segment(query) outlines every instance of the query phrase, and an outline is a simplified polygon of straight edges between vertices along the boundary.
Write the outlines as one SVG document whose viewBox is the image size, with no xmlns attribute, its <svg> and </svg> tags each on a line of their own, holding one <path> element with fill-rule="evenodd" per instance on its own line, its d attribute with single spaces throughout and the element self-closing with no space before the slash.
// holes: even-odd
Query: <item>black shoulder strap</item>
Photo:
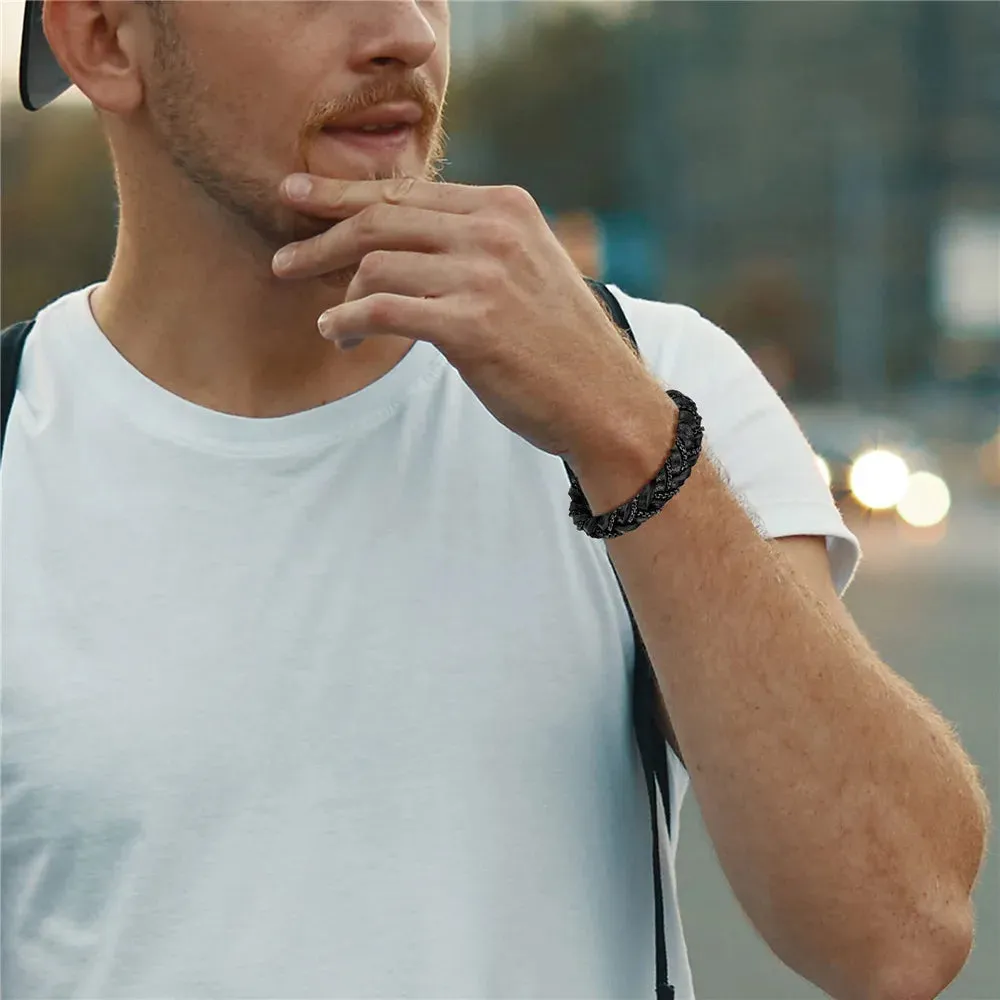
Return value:
<svg viewBox="0 0 1000 1000">
<path fill-rule="evenodd" d="M 650 659 L 619 577 L 618 580 L 633 629 L 635 652 L 632 705 L 634 730 L 646 781 L 651 820 L 655 913 L 656 957 L 656 1000 L 674 1000 L 674 989 L 669 981 L 665 929 L 659 827 L 657 816 L 657 786 L 663 802 L 668 837 L 671 833 L 671 806 L 669 769 L 667 755 L 667 734 L 662 732 L 658 721 L 659 692 Z M 629 323 L 617 299 L 604 284 L 587 278 L 587 283 L 600 300 L 611 318 L 631 343 L 638 355 L 639 349 Z M 672 745 L 680 758 L 672 728 L 667 724 Z"/>
<path fill-rule="evenodd" d="M 14 324 L 0 332 L 0 419 L 0 456 L 2 452 L 10 412 L 12 407 L 17 385 L 21 359 L 27 335 L 34 325 L 34 320 Z"/>
</svg>

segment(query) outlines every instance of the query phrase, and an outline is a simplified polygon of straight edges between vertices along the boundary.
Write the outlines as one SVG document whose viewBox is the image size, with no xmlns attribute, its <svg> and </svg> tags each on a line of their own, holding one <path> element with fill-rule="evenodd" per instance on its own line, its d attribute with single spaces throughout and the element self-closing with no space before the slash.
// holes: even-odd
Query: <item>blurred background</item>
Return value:
<svg viewBox="0 0 1000 1000">
<path fill-rule="evenodd" d="M 1000 4 L 990 2 L 778 3 L 594 0 L 453 0 L 454 75 L 448 113 L 449 179 L 473 183 L 516 183 L 532 191 L 581 269 L 637 295 L 690 304 L 731 333 L 750 353 L 801 421 L 845 516 L 861 538 L 867 556 L 847 602 L 883 658 L 941 707 L 980 766 L 996 811 L 1000 813 L 1000 40 Z M 2 323 L 28 318 L 49 300 L 106 275 L 114 245 L 116 208 L 108 161 L 89 107 L 73 92 L 40 116 L 21 111 L 14 89 L 22 3 L 2 0 Z M 779 964 L 757 937 L 732 898 L 690 797 L 682 832 L 679 888 L 699 996 L 705 1000 L 797 1000 L 822 995 Z M 1000 884 L 995 837 L 978 890 L 979 940 L 967 967 L 946 995 L 953 1000 L 1000 1000 Z"/>
</svg>

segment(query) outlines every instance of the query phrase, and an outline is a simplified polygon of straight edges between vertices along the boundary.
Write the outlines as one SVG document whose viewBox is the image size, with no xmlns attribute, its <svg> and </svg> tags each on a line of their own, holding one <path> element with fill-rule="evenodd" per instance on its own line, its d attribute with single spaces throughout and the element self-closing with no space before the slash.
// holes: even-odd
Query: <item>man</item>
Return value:
<svg viewBox="0 0 1000 1000">
<path fill-rule="evenodd" d="M 524 191 L 434 183 L 448 66 L 446 2 L 121 3 L 69 0 L 44 6 L 45 34 L 64 72 L 94 104 L 112 150 L 122 209 L 117 251 L 107 280 L 49 304 L 28 336 L 3 455 L 4 646 L 3 971 L 6 997 L 651 997 L 654 959 L 647 803 L 630 724 L 631 629 L 615 571 L 635 612 L 706 823 L 730 883 L 753 923 L 783 962 L 843 1000 L 924 1000 L 956 975 L 972 946 L 971 892 L 983 854 L 988 811 L 974 770 L 944 719 L 872 653 L 839 600 L 858 558 L 797 425 L 735 342 L 689 309 L 619 296 L 646 363 L 636 360 Z M 707 447 L 677 494 L 638 527 L 605 541 L 578 530 L 566 511 L 567 465 L 598 515 L 641 493 L 677 448 L 684 417 L 670 387 L 698 405 Z M 673 880 L 674 840 L 664 853 L 670 974 L 679 998 L 693 995 Z M 672 756 L 672 830 L 688 777 Z"/>
</svg>

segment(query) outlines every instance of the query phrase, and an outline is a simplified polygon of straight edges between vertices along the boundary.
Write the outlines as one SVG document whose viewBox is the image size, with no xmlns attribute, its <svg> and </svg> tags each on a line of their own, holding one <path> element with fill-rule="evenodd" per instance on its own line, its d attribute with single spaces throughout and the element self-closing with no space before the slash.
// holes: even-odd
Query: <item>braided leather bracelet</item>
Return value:
<svg viewBox="0 0 1000 1000">
<path fill-rule="evenodd" d="M 676 390 L 666 390 L 679 412 L 674 444 L 663 466 L 651 482 L 645 485 L 635 497 L 611 511 L 594 516 L 577 478 L 567 464 L 570 482 L 570 515 L 576 527 L 592 538 L 614 538 L 635 529 L 662 509 L 687 480 L 700 455 L 703 435 L 702 422 L 695 403 L 687 396 Z"/>
</svg>

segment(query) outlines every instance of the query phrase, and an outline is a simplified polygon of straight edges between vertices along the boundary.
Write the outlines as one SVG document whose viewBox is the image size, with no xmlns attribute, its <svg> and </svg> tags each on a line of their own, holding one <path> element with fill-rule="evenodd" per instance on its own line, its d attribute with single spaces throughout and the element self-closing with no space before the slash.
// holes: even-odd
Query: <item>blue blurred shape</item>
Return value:
<svg viewBox="0 0 1000 1000">
<path fill-rule="evenodd" d="M 654 229 L 641 215 L 633 213 L 595 213 L 587 209 L 565 212 L 545 212 L 546 218 L 576 264 L 587 275 L 617 286 L 635 297 L 658 298 L 661 291 L 664 274 L 662 241 L 657 240 Z"/>
<path fill-rule="evenodd" d="M 646 298 L 656 298 L 664 278 L 662 246 L 651 227 L 642 216 L 634 213 L 612 213 L 597 216 L 601 242 L 601 258 L 603 265 L 602 281 L 619 286 L 630 295 Z"/>
</svg>

